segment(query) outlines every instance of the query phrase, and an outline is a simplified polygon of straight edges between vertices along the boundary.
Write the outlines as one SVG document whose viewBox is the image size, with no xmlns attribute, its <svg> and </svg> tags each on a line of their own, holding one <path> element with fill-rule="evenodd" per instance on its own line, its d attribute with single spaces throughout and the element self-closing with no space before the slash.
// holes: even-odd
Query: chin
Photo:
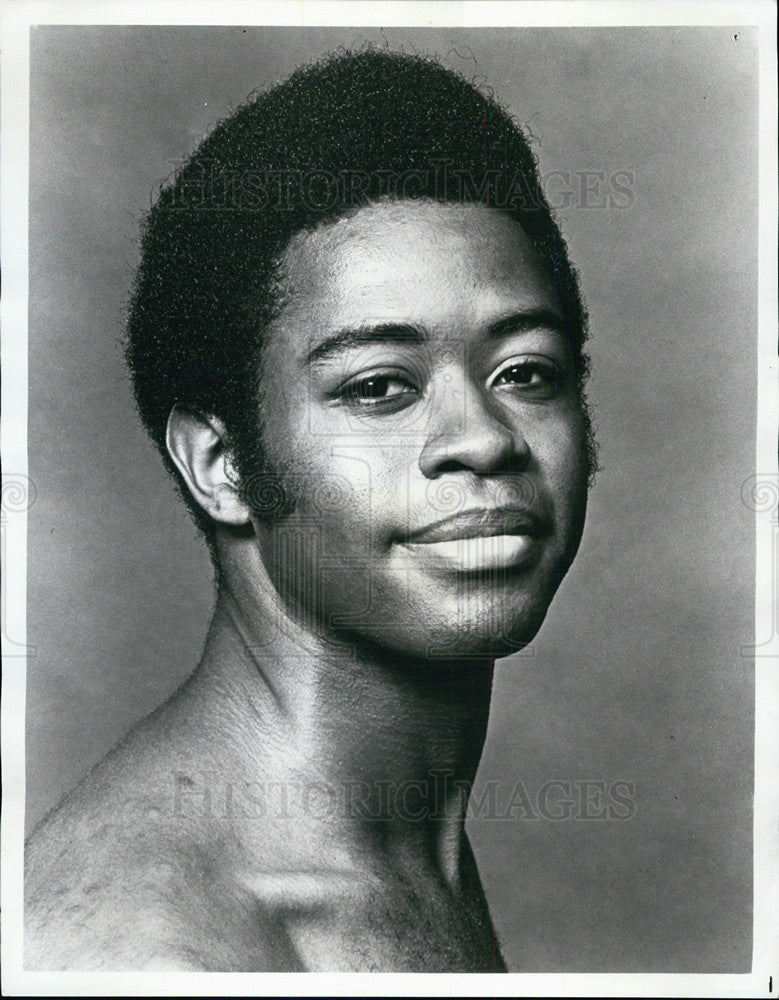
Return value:
<svg viewBox="0 0 779 1000">
<path fill-rule="evenodd" d="M 460 605 L 452 609 L 438 607 L 435 611 L 429 607 L 410 610 L 403 621 L 382 627 L 377 625 L 359 630 L 358 642 L 367 644 L 376 652 L 382 652 L 389 657 L 446 662 L 461 660 L 479 660 L 490 661 L 517 653 L 535 638 L 545 617 L 549 602 L 543 600 L 498 602 L 481 600 L 478 607 L 471 606 L 467 611 Z"/>
<path fill-rule="evenodd" d="M 543 622 L 544 612 L 518 620 L 491 625 L 482 621 L 465 625 L 454 634 L 448 633 L 435 638 L 431 637 L 428 642 L 428 657 L 432 659 L 440 658 L 493 660 L 509 656 L 522 650 L 535 638 Z"/>
</svg>

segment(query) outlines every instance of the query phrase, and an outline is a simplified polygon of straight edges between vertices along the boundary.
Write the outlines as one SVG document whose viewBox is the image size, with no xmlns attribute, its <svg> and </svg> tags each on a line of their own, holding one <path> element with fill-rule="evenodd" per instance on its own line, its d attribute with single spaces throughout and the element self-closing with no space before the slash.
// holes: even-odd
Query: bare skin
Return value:
<svg viewBox="0 0 779 1000">
<path fill-rule="evenodd" d="M 131 733 L 32 834 L 27 857 L 27 969 L 161 969 L 241 971 L 505 971 L 464 826 L 466 803 L 486 734 L 494 661 L 532 639 L 579 542 L 586 484 L 582 422 L 567 343 L 548 320 L 555 308 L 552 286 L 517 225 L 480 205 L 377 204 L 295 241 L 286 254 L 286 305 L 268 333 L 266 367 L 276 375 L 265 391 L 263 427 L 276 467 L 295 471 L 296 510 L 269 523 L 241 498 L 220 421 L 173 410 L 168 446 L 193 494 L 215 521 L 221 573 L 216 609 L 200 665 L 178 694 Z M 524 521 L 475 533 L 452 520 L 459 542 L 428 530 L 442 518 L 439 488 L 453 487 L 472 526 L 507 505 L 505 489 L 522 486 Z M 324 504 L 310 484 L 347 484 L 348 496 Z"/>
<path fill-rule="evenodd" d="M 129 737 L 36 832 L 28 859 L 28 963 L 31 968 L 161 968 L 236 971 L 339 970 L 501 970 L 502 964 L 470 850 L 462 832 L 461 791 L 437 802 L 439 818 L 422 823 L 385 804 L 410 775 L 426 778 L 426 760 L 462 775 L 476 767 L 456 744 L 456 711 L 435 709 L 433 691 L 409 704 L 408 691 L 383 688 L 382 726 L 366 731 L 365 718 L 354 711 L 354 697 L 367 695 L 374 678 L 352 676 L 350 695 L 323 726 L 323 712 L 284 710 L 256 689 L 257 662 L 235 641 L 230 620 L 241 611 L 227 597 L 218 609 L 201 668 L 184 689 Z M 442 756 L 408 739 L 433 714 L 449 716 L 454 750 Z M 310 693 L 332 703 L 332 674 L 311 661 L 297 668 L 309 673 Z M 327 752 L 331 724 L 340 731 L 339 753 Z M 320 791 L 324 788 L 343 796 L 334 808 Z M 420 804 L 408 795 L 408 813 L 419 813 Z"/>
</svg>

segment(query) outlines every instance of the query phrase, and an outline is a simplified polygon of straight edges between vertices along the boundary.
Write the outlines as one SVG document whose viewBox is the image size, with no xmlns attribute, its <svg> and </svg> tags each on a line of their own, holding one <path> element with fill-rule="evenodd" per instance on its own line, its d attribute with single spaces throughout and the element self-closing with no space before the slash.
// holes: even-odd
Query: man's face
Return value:
<svg viewBox="0 0 779 1000">
<path fill-rule="evenodd" d="M 264 565 L 292 615 L 318 630 L 335 630 L 343 642 L 354 634 L 397 652 L 433 656 L 503 656 L 532 640 L 579 544 L 584 515 L 587 475 L 584 422 L 562 316 L 557 319 L 554 286 L 520 227 L 503 214 L 482 206 L 407 201 L 372 204 L 353 215 L 296 237 L 285 254 L 283 306 L 268 331 L 262 369 L 264 452 L 298 498 L 294 511 L 271 524 L 255 523 Z"/>
</svg>

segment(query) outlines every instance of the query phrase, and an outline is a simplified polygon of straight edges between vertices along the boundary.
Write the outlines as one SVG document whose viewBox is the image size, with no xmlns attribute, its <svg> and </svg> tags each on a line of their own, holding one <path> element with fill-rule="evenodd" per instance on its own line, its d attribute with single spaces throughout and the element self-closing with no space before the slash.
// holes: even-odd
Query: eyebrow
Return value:
<svg viewBox="0 0 779 1000">
<path fill-rule="evenodd" d="M 369 325 L 352 328 L 343 329 L 331 335 L 310 351 L 306 358 L 306 364 L 311 365 L 326 359 L 353 346 L 368 343 L 424 343 L 430 338 L 423 329 L 406 324 L 386 323 L 385 324 Z"/>
<path fill-rule="evenodd" d="M 342 329 L 329 336 L 309 352 L 305 360 L 307 365 L 314 365 L 357 345 L 369 343 L 423 343 L 429 340 L 429 335 L 423 328 L 401 323 L 385 323 Z M 536 309 L 515 313 L 492 324 L 487 329 L 489 338 L 497 338 L 538 329 L 561 330 L 567 333 L 568 324 L 557 312 L 547 309 Z"/>
<path fill-rule="evenodd" d="M 493 338 L 540 329 L 550 330 L 556 332 L 560 331 L 567 335 L 569 331 L 569 324 L 565 318 L 554 310 L 546 309 L 536 309 L 515 313 L 488 326 L 488 335 Z"/>
</svg>

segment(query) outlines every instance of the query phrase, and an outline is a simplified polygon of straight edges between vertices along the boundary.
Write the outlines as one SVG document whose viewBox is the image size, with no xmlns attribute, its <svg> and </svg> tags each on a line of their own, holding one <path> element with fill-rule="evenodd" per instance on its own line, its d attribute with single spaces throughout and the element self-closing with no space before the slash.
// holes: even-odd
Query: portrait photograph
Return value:
<svg viewBox="0 0 779 1000">
<path fill-rule="evenodd" d="M 720 996 L 771 996 L 776 987 L 776 688 L 779 477 L 776 472 L 776 211 L 775 33 L 771 4 L 228 4 L 98 3 L 93 11 L 14 2 L 3 13 L 3 624 L 3 990 L 9 995 L 382 995 L 553 995 Z"/>
</svg>

